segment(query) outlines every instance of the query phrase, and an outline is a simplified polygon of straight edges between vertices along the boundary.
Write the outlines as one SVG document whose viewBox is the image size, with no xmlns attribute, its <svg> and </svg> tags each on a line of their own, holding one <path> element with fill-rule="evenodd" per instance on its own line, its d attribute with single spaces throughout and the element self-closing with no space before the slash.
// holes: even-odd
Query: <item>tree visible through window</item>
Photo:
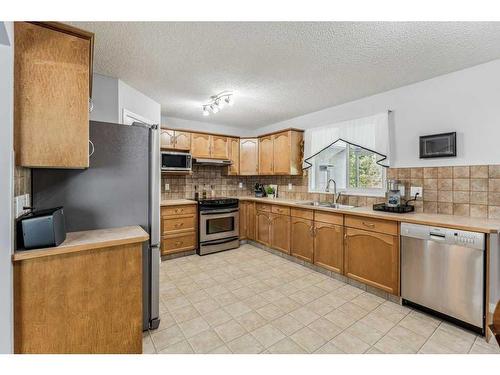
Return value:
<svg viewBox="0 0 500 375">
<path fill-rule="evenodd" d="M 344 191 L 350 193 L 369 193 L 371 192 L 381 194 L 385 191 L 384 185 L 385 175 L 385 168 L 377 164 L 377 154 L 365 149 L 342 142 L 338 142 L 324 150 L 314 157 L 309 173 L 309 192 L 324 192 L 329 179 L 335 179 L 338 191 Z"/>
</svg>

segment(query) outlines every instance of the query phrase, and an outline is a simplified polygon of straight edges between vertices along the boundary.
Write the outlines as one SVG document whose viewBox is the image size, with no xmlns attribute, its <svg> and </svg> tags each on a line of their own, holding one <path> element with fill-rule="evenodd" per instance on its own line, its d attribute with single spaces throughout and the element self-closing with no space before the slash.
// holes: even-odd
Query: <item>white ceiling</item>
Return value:
<svg viewBox="0 0 500 375">
<path fill-rule="evenodd" d="M 73 22 L 76 26 L 95 32 L 95 72 L 119 78 L 161 103 L 163 115 L 253 129 L 450 72 L 500 58 L 500 22 L 403 22 L 311 22 L 307 23 L 285 22 L 182 23 L 178 22 Z M 202 116 L 200 107 L 210 96 L 224 90 L 235 90 L 235 105 L 209 117 Z"/>
</svg>

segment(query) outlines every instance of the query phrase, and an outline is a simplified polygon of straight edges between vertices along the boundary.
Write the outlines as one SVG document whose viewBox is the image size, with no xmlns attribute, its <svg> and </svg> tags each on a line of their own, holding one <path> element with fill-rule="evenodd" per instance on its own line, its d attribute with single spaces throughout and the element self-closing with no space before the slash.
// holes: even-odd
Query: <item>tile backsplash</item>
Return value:
<svg viewBox="0 0 500 375">
<path fill-rule="evenodd" d="M 483 218 L 500 219 L 500 165 L 481 165 L 474 166 L 399 168 L 389 168 L 387 172 L 387 178 L 395 178 L 401 180 L 404 184 L 408 195 L 411 186 L 419 186 L 423 188 L 422 197 L 415 202 L 416 212 L 435 213 Z M 202 166 L 198 165 L 193 167 L 193 174 L 189 176 L 162 176 L 162 199 L 193 198 L 195 184 L 202 190 L 204 183 L 209 190 L 213 184 L 216 196 L 252 196 L 254 183 L 271 184 L 278 185 L 279 198 L 302 200 L 315 200 L 324 201 L 332 199 L 330 194 L 308 193 L 308 179 L 306 175 L 302 176 L 226 176 L 224 168 L 211 166 Z M 344 204 L 363 206 L 385 201 L 385 197 L 376 197 L 343 195 L 340 200 Z M 292 190 L 288 189 L 288 183 L 292 183 Z M 169 190 L 165 191 L 165 184 L 169 184 Z M 237 186 L 241 181 L 243 188 Z"/>
<path fill-rule="evenodd" d="M 16 166 L 14 170 L 14 196 L 17 196 L 27 194 L 31 194 L 31 168 L 20 167 Z"/>
</svg>

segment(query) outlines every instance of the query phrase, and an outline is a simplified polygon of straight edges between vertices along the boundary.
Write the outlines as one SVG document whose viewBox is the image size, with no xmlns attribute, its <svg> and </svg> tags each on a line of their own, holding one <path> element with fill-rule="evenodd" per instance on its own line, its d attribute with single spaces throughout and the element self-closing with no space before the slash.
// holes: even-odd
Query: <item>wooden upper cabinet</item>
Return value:
<svg viewBox="0 0 500 375">
<path fill-rule="evenodd" d="M 259 137 L 259 174 L 264 175 L 300 175 L 302 171 L 303 141 L 303 132 L 298 130 L 288 130 L 285 131 Z"/>
<path fill-rule="evenodd" d="M 194 158 L 210 158 L 211 156 L 210 150 L 211 142 L 211 136 L 207 134 L 197 133 L 191 133 L 191 153 Z"/>
<path fill-rule="evenodd" d="M 175 132 L 174 130 L 166 129 L 162 129 L 164 128 L 160 129 L 160 147 L 163 148 L 170 149 L 174 149 L 175 145 Z"/>
<path fill-rule="evenodd" d="M 241 138 L 240 141 L 240 166 L 239 175 L 258 175 L 259 171 L 258 167 L 259 163 L 258 142 L 258 138 Z"/>
<path fill-rule="evenodd" d="M 211 148 L 210 146 L 211 156 L 209 157 L 216 159 L 229 159 L 228 144 L 228 138 L 225 136 L 212 135 L 210 136 L 210 140 Z"/>
<path fill-rule="evenodd" d="M 314 239 L 313 235 L 314 225 L 312 220 L 295 217 L 291 217 L 291 238 L 290 251 L 291 255 L 295 256 L 301 259 L 313 263 L 313 253 Z"/>
<path fill-rule="evenodd" d="M 399 236 L 384 234 L 363 230 L 350 228 L 346 228 L 344 261 L 345 275 L 356 280 L 383 290 L 394 295 L 399 295 Z"/>
<path fill-rule="evenodd" d="M 273 164 L 274 156 L 273 149 L 274 151 L 273 144 L 273 136 L 259 137 L 259 158 L 258 169 L 260 175 L 273 175 Z"/>
<path fill-rule="evenodd" d="M 175 134 L 175 143 L 174 148 L 178 150 L 183 150 L 187 151 L 191 149 L 191 133 L 183 131 L 177 131 L 176 129 Z"/>
<path fill-rule="evenodd" d="M 239 163 L 240 157 L 239 159 L 240 149 L 240 140 L 237 138 L 228 138 L 229 146 L 228 144 L 229 157 L 229 161 L 230 159 L 232 163 L 228 168 L 228 175 L 238 175 L 239 173 Z"/>
<path fill-rule="evenodd" d="M 288 254 L 290 253 L 290 216 L 286 215 L 276 214 L 270 214 L 271 228 L 271 247 L 275 249 L 279 250 Z"/>
<path fill-rule="evenodd" d="M 314 264 L 338 273 L 343 273 L 343 227 L 340 225 L 336 225 L 320 222 L 315 222 L 314 229 Z"/>
<path fill-rule="evenodd" d="M 274 135 L 273 144 L 273 155 L 275 155 L 273 159 L 273 174 L 290 174 L 290 167 L 291 149 L 290 145 L 291 141 L 291 132 L 287 132 L 279 133 Z"/>
<path fill-rule="evenodd" d="M 91 94 L 93 46 L 93 34 L 73 27 L 53 22 L 41 23 L 15 22 L 14 27 L 14 145 L 17 165 L 26 167 L 71 168 L 87 168 L 89 164 L 89 101 Z"/>
</svg>

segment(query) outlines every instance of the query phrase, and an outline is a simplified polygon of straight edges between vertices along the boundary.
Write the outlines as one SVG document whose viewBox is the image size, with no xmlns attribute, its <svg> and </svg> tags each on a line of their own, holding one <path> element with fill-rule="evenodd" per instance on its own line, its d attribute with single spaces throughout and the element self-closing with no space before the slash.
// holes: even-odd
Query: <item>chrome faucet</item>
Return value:
<svg viewBox="0 0 500 375">
<path fill-rule="evenodd" d="M 333 204 L 335 204 L 337 203 L 339 198 L 340 198 L 340 194 L 337 195 L 336 181 L 334 179 L 330 178 L 327 183 L 327 185 L 325 189 L 325 192 L 330 192 L 330 182 L 333 182 L 334 186 L 333 199 Z"/>
</svg>

